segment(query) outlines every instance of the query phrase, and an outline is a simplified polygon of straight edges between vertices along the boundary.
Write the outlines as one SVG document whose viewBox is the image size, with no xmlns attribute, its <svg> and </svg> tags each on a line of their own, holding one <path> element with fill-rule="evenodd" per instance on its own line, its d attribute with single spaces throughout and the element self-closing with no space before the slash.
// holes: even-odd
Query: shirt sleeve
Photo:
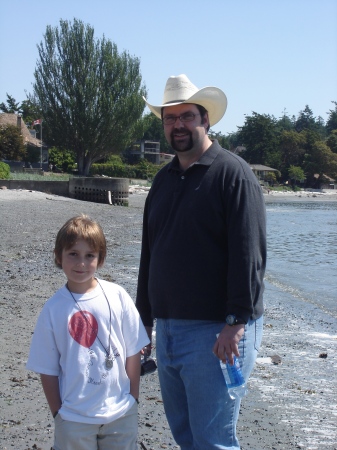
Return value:
<svg viewBox="0 0 337 450">
<path fill-rule="evenodd" d="M 253 310 L 257 314 L 262 313 L 256 309 L 257 304 L 263 309 L 261 300 L 264 288 L 263 280 L 266 266 L 266 221 L 265 204 L 261 189 L 258 183 L 248 179 L 244 179 L 237 182 L 227 196 L 228 255 L 228 277 L 227 281 L 228 291 L 228 313 L 234 314 L 248 322 L 250 317 L 254 318 Z"/>
<path fill-rule="evenodd" d="M 153 327 L 153 319 L 151 313 L 151 307 L 149 299 L 148 290 L 149 271 L 150 261 L 150 251 L 148 229 L 148 213 L 150 194 L 149 194 L 146 200 L 144 209 L 143 222 L 143 228 L 142 243 L 140 263 L 139 270 L 137 291 L 136 302 L 136 306 L 138 310 L 142 320 L 145 326 Z"/>
<path fill-rule="evenodd" d="M 56 343 L 52 327 L 47 303 L 43 308 L 38 318 L 32 339 L 28 360 L 26 366 L 27 369 L 37 373 L 55 376 L 59 376 L 60 371 L 60 367 L 59 363 L 60 359 L 60 355 Z"/>
</svg>

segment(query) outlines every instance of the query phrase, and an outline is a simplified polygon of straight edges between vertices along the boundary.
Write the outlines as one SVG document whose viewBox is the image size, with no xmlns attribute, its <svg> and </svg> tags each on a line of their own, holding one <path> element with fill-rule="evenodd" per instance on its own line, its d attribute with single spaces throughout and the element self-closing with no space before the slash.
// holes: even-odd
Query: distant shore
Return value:
<svg viewBox="0 0 337 450">
<path fill-rule="evenodd" d="M 295 201 L 309 201 L 307 200 L 318 201 L 322 200 L 325 201 L 337 201 L 337 190 L 331 189 L 321 191 L 315 190 L 311 190 L 289 191 L 288 190 L 282 191 L 270 190 L 269 193 L 264 189 L 264 197 L 266 202 L 279 201 L 289 201 L 287 200 Z"/>
</svg>

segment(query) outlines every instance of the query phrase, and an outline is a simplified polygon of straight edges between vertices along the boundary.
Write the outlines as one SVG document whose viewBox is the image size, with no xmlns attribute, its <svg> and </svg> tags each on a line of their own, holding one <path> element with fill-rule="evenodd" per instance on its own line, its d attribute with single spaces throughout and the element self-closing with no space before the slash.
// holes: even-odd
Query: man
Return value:
<svg viewBox="0 0 337 450">
<path fill-rule="evenodd" d="M 219 88 L 207 87 L 199 90 L 184 74 L 167 79 L 162 106 L 154 106 L 145 101 L 152 112 L 163 121 L 165 136 L 176 153 L 176 157 L 157 174 L 147 198 L 144 211 L 143 236 L 136 305 L 151 339 L 153 322 L 156 318 L 156 338 L 158 371 L 166 415 L 173 435 L 182 450 L 239 449 L 236 428 L 241 400 L 231 400 L 220 367 L 220 360 L 232 363 L 234 355 L 238 357 L 246 381 L 252 370 L 262 338 L 263 304 L 263 282 L 266 260 L 266 239 L 264 199 L 258 181 L 246 162 L 236 155 L 220 147 L 217 141 L 212 142 L 207 135 L 209 128 L 217 123 L 225 113 L 227 102 L 225 94 Z"/>
</svg>

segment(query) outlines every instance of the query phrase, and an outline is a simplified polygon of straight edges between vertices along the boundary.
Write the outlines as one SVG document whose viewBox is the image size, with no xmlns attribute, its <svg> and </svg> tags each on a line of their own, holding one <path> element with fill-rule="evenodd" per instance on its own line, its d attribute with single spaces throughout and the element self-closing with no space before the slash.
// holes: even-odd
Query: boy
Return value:
<svg viewBox="0 0 337 450">
<path fill-rule="evenodd" d="M 103 265 L 106 255 L 106 240 L 100 225 L 84 215 L 69 219 L 58 232 L 54 252 L 56 265 L 64 270 L 68 282 L 46 302 L 38 319 L 32 341 L 26 369 L 40 373 L 43 389 L 55 422 L 54 450 L 95 450 L 100 449 L 135 450 L 137 438 L 137 409 L 140 375 L 140 351 L 149 341 L 146 332 L 133 302 L 124 289 L 117 285 L 94 277 L 97 268 Z"/>
</svg>

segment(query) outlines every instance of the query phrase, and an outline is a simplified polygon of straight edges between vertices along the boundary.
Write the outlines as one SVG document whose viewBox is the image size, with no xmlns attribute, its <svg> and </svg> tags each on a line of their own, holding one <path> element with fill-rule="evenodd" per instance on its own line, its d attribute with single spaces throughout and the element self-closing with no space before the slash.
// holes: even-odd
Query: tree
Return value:
<svg viewBox="0 0 337 450">
<path fill-rule="evenodd" d="M 209 135 L 210 139 L 214 140 L 215 139 L 219 142 L 220 146 L 226 149 L 229 149 L 230 147 L 230 143 L 227 137 L 219 132 L 213 132 L 210 128 Z"/>
<path fill-rule="evenodd" d="M 305 152 L 305 137 L 302 133 L 298 133 L 295 131 L 289 131 L 283 130 L 280 134 L 279 143 L 279 147 L 281 159 L 281 164 L 278 168 L 281 172 L 283 176 L 286 176 L 288 169 L 291 165 L 296 166 L 301 166 L 303 160 L 303 156 Z"/>
<path fill-rule="evenodd" d="M 61 20 L 59 28 L 47 27 L 43 42 L 38 45 L 39 58 L 35 72 L 34 93 L 42 110 L 44 122 L 44 134 L 51 145 L 70 150 L 76 153 L 79 174 L 87 175 L 92 163 L 113 153 L 118 153 L 134 139 L 133 130 L 145 107 L 142 97 L 147 95 L 139 70 L 140 63 L 139 59 L 130 57 L 127 52 L 118 53 L 117 46 L 103 36 L 101 40 L 94 38 L 94 29 L 74 18 L 73 23 Z"/>
<path fill-rule="evenodd" d="M 312 111 L 308 105 L 306 105 L 304 110 L 300 112 L 298 117 L 295 123 L 295 128 L 298 133 L 304 130 L 308 130 L 313 131 L 319 134 L 324 139 L 326 132 L 324 121 L 321 116 L 316 120 L 314 116 Z"/>
<path fill-rule="evenodd" d="M 316 175 L 322 176 L 325 175 L 335 178 L 337 174 L 337 154 L 333 153 L 326 143 L 318 139 L 317 140 L 317 135 L 309 131 L 307 133 L 306 153 L 304 156 L 303 168 L 305 172 L 309 184 L 314 184 Z"/>
<path fill-rule="evenodd" d="M 247 116 L 243 126 L 239 127 L 238 138 L 241 143 L 247 149 L 242 154 L 243 158 L 248 162 L 254 164 L 275 165 L 279 165 L 279 155 L 277 154 L 278 144 L 277 121 L 273 116 L 263 115 L 253 112 L 253 116 Z"/>
<path fill-rule="evenodd" d="M 24 160 L 26 153 L 26 149 L 24 145 L 20 129 L 17 126 L 11 125 L 0 126 L 0 159 L 18 161 Z"/>
<path fill-rule="evenodd" d="M 304 181 L 305 177 L 304 171 L 301 168 L 301 167 L 291 165 L 289 169 L 288 170 L 289 178 L 295 182 L 296 185 L 296 181 L 300 182 Z"/>
<path fill-rule="evenodd" d="M 280 130 L 281 131 L 286 130 L 284 131 L 289 131 L 294 130 L 294 121 L 291 119 L 289 117 L 284 109 L 282 117 L 277 121 L 277 124 Z"/>
<path fill-rule="evenodd" d="M 75 156 L 72 151 L 66 150 L 60 150 L 55 147 L 53 147 L 49 149 L 49 156 L 48 154 L 49 163 L 54 165 L 58 168 L 63 170 L 61 171 L 67 172 L 74 168 L 75 162 Z"/>
<path fill-rule="evenodd" d="M 42 117 L 42 113 L 38 103 L 38 101 L 34 96 L 30 94 L 28 95 L 26 91 L 26 94 L 27 98 L 23 101 L 22 102 L 20 106 L 20 109 L 22 113 L 22 117 L 27 126 L 31 127 L 31 125 L 33 121 L 41 118 Z M 40 127 L 37 127 L 37 135 L 40 139 Z"/>
<path fill-rule="evenodd" d="M 38 119 L 41 115 L 41 111 L 38 104 L 36 99 L 32 95 L 28 95 L 26 91 L 26 99 L 20 103 L 15 100 L 13 96 L 12 96 L 7 93 L 7 99 L 6 103 L 2 102 L 0 105 L 0 110 L 5 113 L 20 114 L 23 120 L 27 126 L 31 127 L 32 121 Z"/>
<path fill-rule="evenodd" d="M 0 161 L 0 179 L 9 179 L 10 175 L 10 167 L 9 165 L 5 163 Z"/>
<path fill-rule="evenodd" d="M 165 137 L 162 123 L 153 113 L 149 113 L 142 118 L 143 122 L 143 139 L 155 141 L 160 142 L 160 151 L 163 153 L 173 153 L 173 152 Z"/>
<path fill-rule="evenodd" d="M 315 119 L 312 111 L 308 105 L 306 105 L 304 110 L 300 111 L 300 112 L 297 119 L 295 123 L 295 128 L 297 132 L 301 132 L 305 129 L 315 130 Z"/>
<path fill-rule="evenodd" d="M 333 110 L 329 110 L 329 117 L 326 124 L 326 128 L 327 134 L 330 134 L 333 130 L 337 130 L 337 104 L 336 100 L 331 102 L 335 105 L 335 109 Z"/>
<path fill-rule="evenodd" d="M 328 137 L 326 141 L 326 143 L 331 150 L 332 152 L 337 154 L 337 128 L 333 130 L 332 130 L 331 134 Z"/>
<path fill-rule="evenodd" d="M 17 101 L 12 96 L 7 93 L 6 92 L 7 100 L 7 106 L 3 101 L 0 105 L 0 110 L 5 113 L 10 113 L 21 114 L 22 111 L 21 110 L 19 102 L 15 102 Z"/>
<path fill-rule="evenodd" d="M 241 145 L 240 137 L 238 132 L 232 132 L 234 133 L 230 133 L 227 137 L 228 145 L 229 145 L 228 149 L 231 151 L 234 151 L 238 146 L 242 146 Z"/>
</svg>

